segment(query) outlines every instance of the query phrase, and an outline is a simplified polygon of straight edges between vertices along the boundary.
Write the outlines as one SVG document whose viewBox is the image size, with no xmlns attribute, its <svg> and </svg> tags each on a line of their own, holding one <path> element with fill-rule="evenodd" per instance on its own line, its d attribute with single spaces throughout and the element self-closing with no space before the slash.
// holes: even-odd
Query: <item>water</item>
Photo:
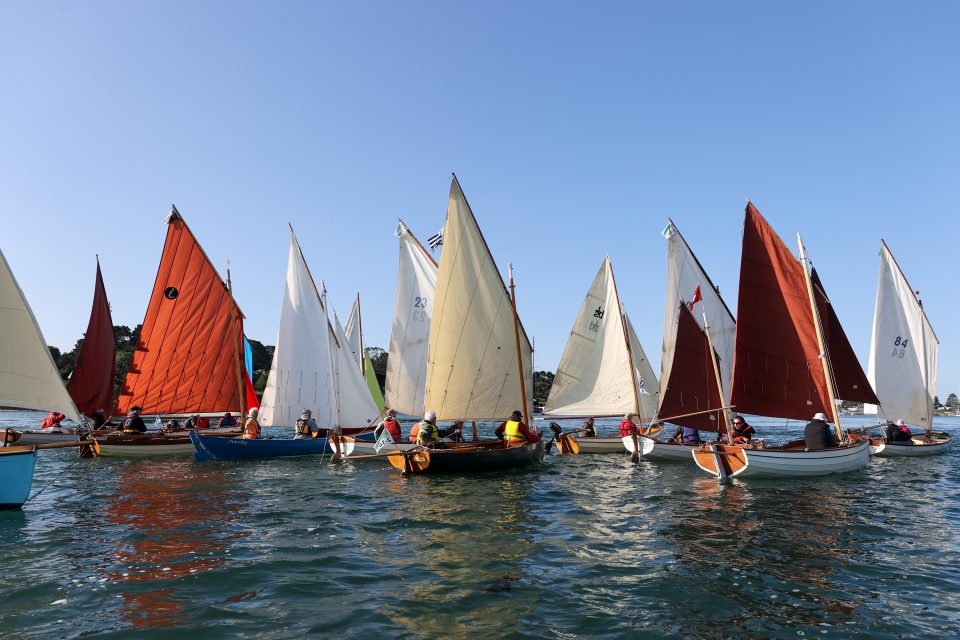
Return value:
<svg viewBox="0 0 960 640">
<path fill-rule="evenodd" d="M 487 475 L 403 478 L 379 460 L 331 466 L 317 457 L 246 463 L 198 463 L 182 458 L 76 460 L 73 450 L 41 451 L 33 492 L 54 482 L 20 511 L 0 512 L 0 637 L 30 638 L 125 637 L 282 638 L 310 635 L 349 638 L 633 638 L 670 636 L 696 638 L 883 638 L 960 636 L 960 553 L 956 532 L 960 519 L 960 445 L 945 455 L 923 459 L 873 459 L 865 472 L 805 481 L 747 480 L 723 488 L 691 464 L 643 461 L 633 465 L 623 455 L 548 456 L 541 467 Z M 38 424 L 40 414 L 2 413 L 4 423 Z M 960 419 L 937 419 L 936 427 L 960 435 Z M 763 437 L 784 434 L 760 419 L 754 422 Z"/>
</svg>

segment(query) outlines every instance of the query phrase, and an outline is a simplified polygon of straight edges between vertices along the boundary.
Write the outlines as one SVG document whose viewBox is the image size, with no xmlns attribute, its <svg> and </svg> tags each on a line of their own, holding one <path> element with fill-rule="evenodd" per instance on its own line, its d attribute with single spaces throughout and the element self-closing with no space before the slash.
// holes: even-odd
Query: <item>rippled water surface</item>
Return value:
<svg viewBox="0 0 960 640">
<path fill-rule="evenodd" d="M 494 474 L 403 478 L 379 460 L 329 466 L 327 459 L 307 458 L 244 463 L 196 463 L 187 458 L 77 460 L 73 450 L 40 451 L 33 492 L 44 491 L 19 511 L 0 512 L 0 636 L 13 638 L 138 637 L 228 637 L 285 638 L 311 634 L 353 638 L 530 637 L 853 638 L 960 637 L 960 553 L 956 532 L 960 519 L 959 446 L 943 456 L 908 459 L 874 459 L 864 472 L 804 481 L 744 480 L 723 488 L 692 464 L 645 461 L 632 465 L 624 455 L 548 456 L 540 467 Z M 39 414 L 2 412 L 3 425 L 39 424 Z M 784 437 L 783 424 L 754 420 L 762 436 Z M 960 435 L 960 419 L 938 419 L 936 427 Z"/>
</svg>

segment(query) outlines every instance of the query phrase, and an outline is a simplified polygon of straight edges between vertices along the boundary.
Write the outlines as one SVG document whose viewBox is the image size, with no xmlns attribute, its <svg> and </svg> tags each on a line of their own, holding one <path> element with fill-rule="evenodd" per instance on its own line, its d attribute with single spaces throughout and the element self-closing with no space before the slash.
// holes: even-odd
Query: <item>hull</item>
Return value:
<svg viewBox="0 0 960 640">
<path fill-rule="evenodd" d="M 580 454 L 586 454 L 625 453 L 624 443 L 618 435 L 613 437 L 575 437 L 580 449 Z"/>
<path fill-rule="evenodd" d="M 191 455 L 196 451 L 189 437 L 190 431 L 169 432 L 171 433 L 153 432 L 145 434 L 129 434 L 115 433 L 95 438 L 100 446 L 100 455 L 111 457 L 138 457 L 180 455 Z M 232 435 L 240 435 L 234 428 L 205 430 L 214 437 L 224 439 Z"/>
<path fill-rule="evenodd" d="M 544 444 L 541 439 L 537 442 L 510 448 L 490 447 L 474 451 L 468 442 L 458 448 L 467 450 L 460 453 L 457 448 L 447 449 L 429 449 L 430 463 L 424 473 L 450 473 L 494 471 L 528 466 L 542 461 Z"/>
<path fill-rule="evenodd" d="M 68 432 L 58 433 L 45 433 L 41 431 L 28 430 L 24 431 L 9 429 L 9 443 L 19 445 L 29 445 L 44 444 L 64 442 L 73 442 L 77 440 L 77 436 L 73 433 Z"/>
<path fill-rule="evenodd" d="M 354 446 L 353 454 L 358 455 L 370 455 L 378 453 L 375 449 L 375 442 L 371 441 L 356 439 Z M 385 444 L 379 453 L 385 454 L 391 451 L 397 450 L 406 451 L 413 449 L 416 445 L 412 443 L 403 443 L 399 444 Z"/>
<path fill-rule="evenodd" d="M 908 456 L 925 456 L 941 454 L 948 450 L 952 443 L 952 438 L 948 433 L 931 433 L 931 438 L 928 442 L 923 436 L 913 437 L 913 445 L 904 445 L 888 443 L 879 439 L 872 439 L 870 445 L 870 454 L 887 457 Z"/>
<path fill-rule="evenodd" d="M 199 461 L 208 460 L 251 460 L 281 457 L 292 457 L 333 453 L 326 438 L 317 438 L 296 440 L 292 439 L 254 439 L 230 438 L 202 435 L 192 432 L 189 434 L 191 451 L 195 453 L 195 459 Z"/>
<path fill-rule="evenodd" d="M 789 444 L 782 448 L 766 449 L 726 445 L 711 445 L 713 450 L 743 459 L 744 463 L 732 471 L 728 476 L 737 478 L 760 477 L 768 478 L 789 477 L 813 477 L 857 471 L 868 465 L 870 441 L 865 438 L 861 438 L 847 446 L 815 451 L 805 451 L 802 441 Z M 695 454 L 694 459 L 698 466 L 713 475 L 717 475 L 715 467 Z"/>
<path fill-rule="evenodd" d="M 644 446 L 642 455 L 645 459 L 668 460 L 687 462 L 691 460 L 691 452 L 700 448 L 699 446 L 670 443 L 655 439 L 642 436 L 640 438 Z"/>
<path fill-rule="evenodd" d="M 27 500 L 32 484 L 34 469 L 37 457 L 36 450 L 30 447 L 5 447 L 0 449 L 0 509 L 13 509 L 20 508 Z"/>
</svg>

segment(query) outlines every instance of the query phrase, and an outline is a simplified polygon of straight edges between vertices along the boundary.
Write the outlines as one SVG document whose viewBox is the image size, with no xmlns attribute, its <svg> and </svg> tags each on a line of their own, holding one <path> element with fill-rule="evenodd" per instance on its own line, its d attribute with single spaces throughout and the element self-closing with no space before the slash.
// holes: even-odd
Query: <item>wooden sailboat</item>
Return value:
<svg viewBox="0 0 960 640">
<path fill-rule="evenodd" d="M 175 206 L 167 218 L 167 233 L 159 268 L 133 359 L 118 398 L 115 414 L 126 414 L 131 407 L 140 406 L 143 415 L 187 417 L 194 414 L 223 415 L 226 411 L 242 417 L 245 411 L 243 348 L 243 315 L 234 300 L 229 285 L 223 281 Z M 185 430 L 168 433 L 128 434 L 115 433 L 99 438 L 103 455 L 130 455 L 191 454 L 194 449 Z M 239 433 L 237 428 L 222 430 L 227 433 Z"/>
<path fill-rule="evenodd" d="M 528 425 L 532 403 L 532 347 L 516 315 L 515 298 L 509 294 L 457 179 L 453 175 L 444 230 L 444 247 L 440 261 L 429 335 L 429 350 L 424 407 L 437 413 L 438 420 L 477 420 L 502 419 L 519 407 Z M 425 455 L 404 457 L 402 452 L 394 452 L 392 464 L 409 472 L 439 472 L 484 471 L 529 465 L 539 461 L 543 454 L 542 436 L 535 442 L 506 448 L 500 439 L 459 443 L 440 443 Z"/>
<path fill-rule="evenodd" d="M 736 324 L 733 316 L 716 287 L 672 220 L 668 220 L 664 234 L 668 241 L 668 266 L 659 398 L 657 421 L 714 433 L 725 432 L 728 422 L 725 407 L 729 406 Z M 647 436 L 641 438 L 642 453 L 646 458 L 675 460 L 689 462 L 693 446 L 669 441 L 670 433 L 662 433 L 659 437 Z M 720 384 L 718 389 L 714 369 L 714 356 Z M 710 332 L 709 341 L 704 331 L 708 327 Z"/>
<path fill-rule="evenodd" d="M 657 387 L 657 380 L 620 304 L 610 256 L 603 261 L 586 295 L 563 352 L 544 410 L 552 418 L 618 417 L 630 412 L 638 415 L 642 425 L 648 425 L 656 414 L 657 392 L 649 393 L 645 389 Z M 618 433 L 612 436 L 577 438 L 580 453 L 622 453 L 625 445 Z"/>
<path fill-rule="evenodd" d="M 3 363 L 0 373 L 0 406 L 15 408 L 58 411 L 78 424 L 83 424 L 82 418 L 65 387 L 35 318 L 1 250 L 0 253 L 0 359 Z M 20 508 L 28 498 L 32 483 L 38 448 L 72 446 L 79 439 L 75 435 L 73 443 L 52 443 L 48 445 L 25 445 L 9 446 L 7 442 L 8 431 L 3 430 L 3 437 L 0 441 L 0 509 Z"/>
<path fill-rule="evenodd" d="M 291 226 L 290 248 L 280 322 L 272 364 L 261 403 L 259 422 L 264 427 L 293 427 L 303 411 L 309 409 L 320 428 L 329 433 L 340 433 L 366 430 L 379 416 L 357 362 L 338 321 L 330 324 L 324 298 L 314 281 L 300 246 Z M 250 459 L 321 454 L 331 451 L 325 436 L 303 439 L 281 438 L 248 440 L 215 438 L 196 433 L 191 435 L 197 459 Z"/>
<path fill-rule="evenodd" d="M 839 421 L 836 396 L 851 400 L 875 397 L 824 292 L 815 275 L 808 270 L 805 249 L 798 235 L 802 262 L 797 261 L 752 203 L 746 205 L 731 400 L 739 412 L 808 421 L 814 414 L 822 411 L 835 426 L 838 446 L 821 450 L 807 450 L 803 440 L 786 443 L 779 447 L 756 447 L 728 444 L 712 444 L 692 454 L 699 467 L 721 478 L 818 476 L 858 470 L 866 466 L 869 458 L 869 441 L 863 436 L 846 432 Z"/>
<path fill-rule="evenodd" d="M 871 438 L 871 452 L 877 455 L 894 456 L 921 456 L 942 453 L 952 444 L 952 438 L 949 434 L 932 431 L 933 405 L 936 392 L 936 380 L 938 339 L 917 297 L 887 245 L 882 241 L 880 270 L 868 370 L 868 377 L 882 403 L 880 407 L 870 404 L 864 405 L 864 413 L 876 414 L 881 411 L 888 420 L 903 419 L 906 424 L 920 427 L 925 433 L 913 437 L 910 443 L 901 444 L 886 442 L 886 438 Z"/>
<path fill-rule="evenodd" d="M 95 287 L 91 312 L 88 324 L 76 363 L 67 386 L 67 390 L 81 414 L 91 417 L 98 409 L 108 415 L 113 406 L 115 359 L 115 343 L 111 314 L 99 263 L 97 259 Z M 77 437 L 72 429 L 63 429 L 63 433 L 45 433 L 39 430 L 23 430 L 18 433 L 11 430 L 12 441 L 21 444 L 35 444 L 76 441 Z"/>
</svg>

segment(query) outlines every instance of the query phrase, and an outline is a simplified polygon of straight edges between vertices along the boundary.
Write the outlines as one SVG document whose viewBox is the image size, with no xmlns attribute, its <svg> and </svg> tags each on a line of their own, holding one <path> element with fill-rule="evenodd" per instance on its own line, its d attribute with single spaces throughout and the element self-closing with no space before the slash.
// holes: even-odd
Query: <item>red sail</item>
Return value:
<svg viewBox="0 0 960 640">
<path fill-rule="evenodd" d="M 746 210 L 738 300 L 738 312 L 731 402 L 737 411 L 782 418 L 809 419 L 817 412 L 823 412 L 835 420 L 835 413 L 829 405 L 828 387 L 820 360 L 817 337 L 803 267 L 752 204 L 748 204 Z"/>
<path fill-rule="evenodd" d="M 706 336 L 699 326 L 686 305 L 681 303 L 679 307 L 678 324 L 673 362 L 664 392 L 661 396 L 657 419 L 705 431 L 719 432 L 725 428 L 722 412 L 723 401 L 720 395 L 715 372 L 710 358 L 711 350 Z M 712 413 L 673 419 L 672 417 L 709 410 L 717 409 Z"/>
<path fill-rule="evenodd" d="M 92 309 L 87 328 L 74 368 L 67 386 L 68 392 L 82 415 L 91 416 L 97 409 L 108 413 L 113 406 L 113 399 L 115 364 L 115 341 L 111 313 L 100 268 L 98 260 Z"/>
<path fill-rule="evenodd" d="M 849 342 L 815 269 L 812 269 L 811 275 L 826 343 L 829 354 L 836 386 L 836 398 L 848 401 L 880 404 Z"/>
<path fill-rule="evenodd" d="M 137 347 L 118 402 L 118 412 L 126 412 L 131 406 L 139 405 L 145 414 L 242 413 L 240 354 L 242 350 L 242 314 L 233 301 L 227 287 L 175 207 L 168 219 L 168 230 L 159 268 Z"/>
</svg>

